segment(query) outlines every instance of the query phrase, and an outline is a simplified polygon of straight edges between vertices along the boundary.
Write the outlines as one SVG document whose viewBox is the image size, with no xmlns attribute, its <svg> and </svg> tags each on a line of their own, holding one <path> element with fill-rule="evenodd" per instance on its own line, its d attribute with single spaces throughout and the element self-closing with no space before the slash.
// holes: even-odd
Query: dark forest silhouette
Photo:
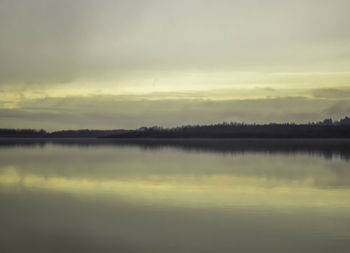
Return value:
<svg viewBox="0 0 350 253">
<path fill-rule="evenodd" d="M 326 119 L 320 122 L 304 124 L 294 124 L 290 123 L 280 124 L 275 123 L 265 124 L 255 124 L 233 123 L 235 122 L 210 125 L 184 126 L 170 129 L 166 129 L 156 126 L 148 128 L 147 127 L 143 127 L 137 130 L 134 130 L 123 133 L 117 133 L 106 137 L 109 138 L 350 138 L 350 118 L 346 117 L 338 121 L 334 121 L 331 119 Z"/>
<path fill-rule="evenodd" d="M 41 130 L 25 129 L 0 129 L 0 137 L 3 138 L 94 138 L 106 136 L 114 134 L 118 134 L 127 132 L 127 130 L 90 130 L 86 129 L 78 130 L 64 130 L 60 131 L 48 132 L 42 129 Z"/>
<path fill-rule="evenodd" d="M 232 122 L 208 125 L 192 125 L 173 128 L 163 128 L 158 126 L 148 127 L 142 127 L 136 130 L 68 130 L 49 132 L 42 130 L 20 129 L 0 129 L 0 137 L 5 138 L 99 138 L 97 137 L 106 138 L 350 138 L 350 118 L 346 117 L 338 121 L 334 121 L 331 119 L 326 119 L 322 121 L 305 124 L 283 123 L 257 124 L 249 124 Z"/>
</svg>

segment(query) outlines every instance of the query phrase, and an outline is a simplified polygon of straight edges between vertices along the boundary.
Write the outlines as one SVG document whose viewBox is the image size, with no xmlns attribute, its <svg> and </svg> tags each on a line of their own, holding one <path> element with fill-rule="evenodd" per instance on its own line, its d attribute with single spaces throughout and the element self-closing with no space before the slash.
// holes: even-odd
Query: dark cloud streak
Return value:
<svg viewBox="0 0 350 253">
<path fill-rule="evenodd" d="M 204 124 L 231 121 L 252 123 L 285 122 L 294 122 L 298 123 L 321 120 L 328 117 L 342 117 L 350 114 L 350 100 L 339 102 L 326 99 L 288 98 L 262 99 L 230 100 L 218 101 L 214 100 L 192 99 L 162 100 L 155 100 L 124 101 L 112 96 L 92 96 L 88 97 L 51 98 L 23 101 L 18 109 L 0 109 L 0 116 L 2 123 L 2 127 L 31 128 L 45 128 L 51 130 L 72 128 L 73 129 L 86 128 L 97 129 L 137 128 L 141 126 L 148 126 L 157 125 L 171 127 L 187 124 Z"/>
</svg>

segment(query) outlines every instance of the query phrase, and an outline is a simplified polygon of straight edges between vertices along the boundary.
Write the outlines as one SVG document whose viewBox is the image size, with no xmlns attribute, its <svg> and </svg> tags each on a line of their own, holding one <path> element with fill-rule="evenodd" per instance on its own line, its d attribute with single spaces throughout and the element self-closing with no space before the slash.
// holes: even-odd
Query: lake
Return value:
<svg viewBox="0 0 350 253">
<path fill-rule="evenodd" d="M 117 140 L 71 139 L 45 140 L 23 139 L 12 140 L 1 139 L 0 146 L 0 253 L 21 252 L 143 252 L 148 253 L 183 252 L 284 252 L 306 253 L 318 252 L 350 252 L 350 140 L 257 140 L 253 139 L 219 140 Z"/>
</svg>

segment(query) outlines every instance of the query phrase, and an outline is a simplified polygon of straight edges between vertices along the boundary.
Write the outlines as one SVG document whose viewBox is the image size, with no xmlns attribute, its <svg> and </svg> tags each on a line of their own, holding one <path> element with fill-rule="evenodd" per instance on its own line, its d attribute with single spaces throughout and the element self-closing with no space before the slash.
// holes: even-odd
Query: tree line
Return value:
<svg viewBox="0 0 350 253">
<path fill-rule="evenodd" d="M 159 126 L 148 127 L 144 127 L 134 130 L 91 130 L 87 129 L 77 130 L 66 130 L 49 132 L 44 130 L 24 129 L 0 129 L 0 137 L 3 138 L 100 138 L 190 138 L 350 138 L 350 118 L 346 117 L 337 121 L 331 119 L 327 119 L 317 122 L 311 122 L 306 124 L 284 123 L 254 124 L 249 124 L 233 122 L 225 122 L 217 124 L 205 125 L 189 125 L 172 128 L 163 128 Z"/>
</svg>

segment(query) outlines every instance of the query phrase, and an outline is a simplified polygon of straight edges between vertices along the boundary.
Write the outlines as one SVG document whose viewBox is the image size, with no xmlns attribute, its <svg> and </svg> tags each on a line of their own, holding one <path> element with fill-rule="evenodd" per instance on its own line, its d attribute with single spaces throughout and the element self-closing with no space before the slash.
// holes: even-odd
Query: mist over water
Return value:
<svg viewBox="0 0 350 253">
<path fill-rule="evenodd" d="M 309 252 L 348 252 L 350 245 L 350 141 L 346 140 L 124 140 L 86 140 L 30 140 L 0 140 L 0 252 Z"/>
</svg>

